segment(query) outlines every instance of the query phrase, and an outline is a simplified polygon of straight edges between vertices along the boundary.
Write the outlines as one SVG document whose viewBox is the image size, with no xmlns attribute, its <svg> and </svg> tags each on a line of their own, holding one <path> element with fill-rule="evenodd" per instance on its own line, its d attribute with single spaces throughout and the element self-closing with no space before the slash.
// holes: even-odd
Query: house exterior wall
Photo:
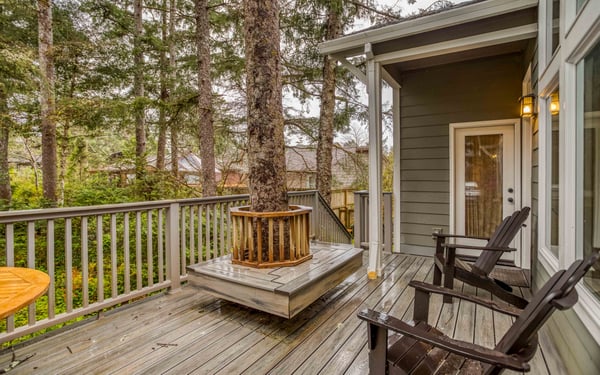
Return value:
<svg viewBox="0 0 600 375">
<path fill-rule="evenodd" d="M 428 255 L 432 254 L 434 244 L 431 235 L 434 228 L 441 228 L 447 233 L 449 226 L 450 179 L 449 172 L 449 124 L 454 123 L 518 118 L 519 114 L 518 99 L 521 95 L 521 87 L 524 67 L 523 54 L 509 54 L 405 72 L 401 73 L 401 104 L 400 111 L 401 121 L 401 250 L 408 253 Z"/>
</svg>

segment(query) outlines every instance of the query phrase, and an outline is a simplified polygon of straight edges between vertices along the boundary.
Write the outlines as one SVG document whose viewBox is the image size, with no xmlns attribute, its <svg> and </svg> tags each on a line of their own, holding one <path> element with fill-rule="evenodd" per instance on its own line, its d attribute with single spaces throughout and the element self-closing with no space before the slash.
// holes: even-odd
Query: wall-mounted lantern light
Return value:
<svg viewBox="0 0 600 375">
<path fill-rule="evenodd" d="M 560 109 L 560 104 L 559 99 L 557 91 L 556 93 L 553 93 L 551 97 L 550 107 L 550 111 L 551 115 L 556 115 L 559 113 Z"/>
<path fill-rule="evenodd" d="M 520 106 L 520 116 L 523 118 L 529 118 L 535 115 L 534 108 L 535 110 L 535 95 L 533 94 L 529 94 L 523 96 L 519 98 Z"/>
</svg>

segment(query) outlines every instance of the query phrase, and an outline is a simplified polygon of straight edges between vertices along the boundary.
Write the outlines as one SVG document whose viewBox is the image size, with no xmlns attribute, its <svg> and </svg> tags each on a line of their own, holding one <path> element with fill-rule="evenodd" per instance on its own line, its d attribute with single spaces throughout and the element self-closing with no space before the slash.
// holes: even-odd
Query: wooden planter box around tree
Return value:
<svg viewBox="0 0 600 375">
<path fill-rule="evenodd" d="M 250 211 L 250 206 L 234 207 L 230 209 L 233 231 L 232 263 L 258 268 L 294 266 L 312 258 L 310 251 L 310 226 L 309 215 L 312 210 L 312 207 L 290 205 L 288 211 L 272 212 L 256 212 Z"/>
</svg>

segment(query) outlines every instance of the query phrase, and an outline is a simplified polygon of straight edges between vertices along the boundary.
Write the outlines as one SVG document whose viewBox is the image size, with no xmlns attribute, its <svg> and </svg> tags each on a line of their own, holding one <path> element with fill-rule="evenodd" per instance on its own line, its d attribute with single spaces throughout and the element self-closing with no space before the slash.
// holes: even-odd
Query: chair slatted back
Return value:
<svg viewBox="0 0 600 375">
<path fill-rule="evenodd" d="M 556 309 L 564 310 L 573 306 L 577 301 L 577 294 L 575 286 L 588 271 L 600 258 L 600 253 L 595 253 L 586 259 L 577 261 L 571 265 L 568 270 L 562 270 L 553 275 L 533 297 L 531 301 L 516 320 L 497 345 L 495 349 L 508 354 L 514 354 L 526 361 L 530 360 L 533 356 L 537 347 L 537 333 L 540 328 L 549 318 Z"/>
<path fill-rule="evenodd" d="M 502 223 L 498 226 L 496 230 L 486 245 L 486 247 L 508 247 L 521 228 L 528 216 L 530 211 L 530 207 L 524 207 L 523 209 L 515 211 L 511 216 L 505 218 Z M 483 250 L 473 266 L 474 271 L 487 276 L 492 270 L 502 255 L 502 252 L 499 251 Z"/>
</svg>

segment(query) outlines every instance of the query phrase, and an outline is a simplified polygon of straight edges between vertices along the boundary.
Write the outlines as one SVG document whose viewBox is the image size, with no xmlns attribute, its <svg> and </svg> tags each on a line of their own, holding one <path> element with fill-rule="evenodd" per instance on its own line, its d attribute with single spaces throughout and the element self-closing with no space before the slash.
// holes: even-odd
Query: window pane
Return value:
<svg viewBox="0 0 600 375">
<path fill-rule="evenodd" d="M 549 108 L 551 119 L 552 132 L 551 155 L 551 164 L 550 209 L 550 244 L 553 253 L 558 257 L 558 248 L 559 228 L 558 224 L 559 220 L 559 133 L 559 115 L 558 110 L 559 90 L 557 89 L 551 96 Z"/>
<path fill-rule="evenodd" d="M 584 132 L 583 151 L 584 155 L 583 176 L 584 191 L 583 198 L 583 243 L 584 257 L 600 249 L 600 42 L 591 51 L 584 59 L 583 100 L 583 108 L 584 112 L 583 119 Z M 590 271 L 586 277 L 584 282 L 600 297 L 600 269 L 596 268 Z"/>
<path fill-rule="evenodd" d="M 551 48 L 552 53 L 553 55 L 559 45 L 559 35 L 560 13 L 560 0 L 553 0 L 552 3 L 552 41 Z"/>
<path fill-rule="evenodd" d="M 576 11 L 578 12 L 581 8 L 583 5 L 587 0 L 576 0 Z"/>
</svg>

